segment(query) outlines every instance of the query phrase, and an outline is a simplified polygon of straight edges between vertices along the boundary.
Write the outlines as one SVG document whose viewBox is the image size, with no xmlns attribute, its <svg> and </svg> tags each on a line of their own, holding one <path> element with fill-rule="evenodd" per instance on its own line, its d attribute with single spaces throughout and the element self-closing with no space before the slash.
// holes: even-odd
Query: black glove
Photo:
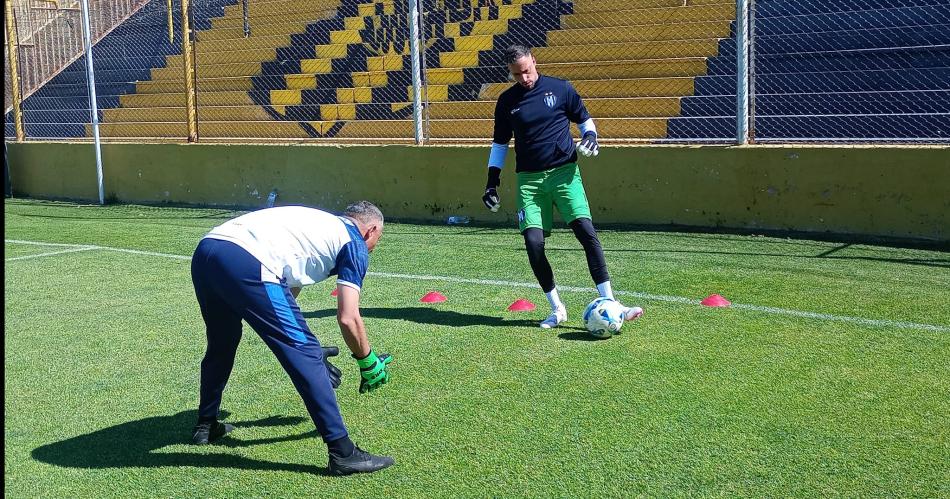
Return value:
<svg viewBox="0 0 950 499">
<path fill-rule="evenodd" d="M 578 145 L 577 150 L 586 157 L 595 156 L 599 153 L 596 133 L 588 131 L 590 132 L 585 133 Z"/>
<path fill-rule="evenodd" d="M 329 361 L 328 357 L 338 356 L 339 352 L 339 348 L 335 346 L 329 347 L 322 347 L 324 361 L 332 387 L 337 390 L 341 383 L 341 376 L 342 374 L 339 368 L 338 368 Z"/>
<path fill-rule="evenodd" d="M 486 185 L 486 189 L 484 194 L 482 200 L 486 207 L 493 212 L 497 212 L 500 207 L 500 198 L 497 192 L 497 188 L 500 184 L 500 175 L 501 169 L 496 167 L 488 167 L 488 179 Z"/>
</svg>

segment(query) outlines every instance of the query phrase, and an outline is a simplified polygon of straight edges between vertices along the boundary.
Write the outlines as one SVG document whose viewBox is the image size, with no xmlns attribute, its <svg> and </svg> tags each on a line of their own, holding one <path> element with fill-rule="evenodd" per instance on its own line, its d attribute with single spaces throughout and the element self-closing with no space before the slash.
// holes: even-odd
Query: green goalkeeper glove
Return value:
<svg viewBox="0 0 950 499">
<path fill-rule="evenodd" d="M 371 391 L 388 382 L 389 376 L 387 369 L 388 364 L 393 360 L 390 354 L 382 354 L 378 356 L 372 349 L 369 354 L 364 358 L 360 359 L 353 355 L 360 367 L 361 379 L 359 390 L 360 393 Z"/>
</svg>

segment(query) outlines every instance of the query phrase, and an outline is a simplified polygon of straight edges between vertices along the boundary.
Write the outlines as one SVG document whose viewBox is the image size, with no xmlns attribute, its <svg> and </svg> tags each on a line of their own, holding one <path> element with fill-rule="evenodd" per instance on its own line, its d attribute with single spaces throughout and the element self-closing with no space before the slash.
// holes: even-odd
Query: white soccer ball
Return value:
<svg viewBox="0 0 950 499">
<path fill-rule="evenodd" d="M 603 297 L 599 297 L 591 302 L 586 308 L 583 315 L 583 319 L 586 327 L 592 336 L 603 339 L 611 337 L 615 333 L 619 332 L 624 322 L 625 316 L 623 306 L 615 300 Z"/>
</svg>

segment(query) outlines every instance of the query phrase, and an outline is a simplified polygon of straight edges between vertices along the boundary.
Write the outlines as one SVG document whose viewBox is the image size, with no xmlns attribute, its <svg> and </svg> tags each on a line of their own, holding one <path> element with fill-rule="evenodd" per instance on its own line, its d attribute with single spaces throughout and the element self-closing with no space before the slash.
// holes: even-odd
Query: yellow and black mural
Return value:
<svg viewBox="0 0 950 499">
<path fill-rule="evenodd" d="M 508 71 L 500 56 L 510 43 L 533 46 L 541 73 L 572 80 L 594 117 L 603 136 L 613 138 L 671 138 L 675 119 L 696 106 L 684 98 L 700 93 L 722 97 L 699 111 L 705 114 L 692 131 L 717 121 L 718 128 L 735 127 L 728 107 L 736 100 L 733 25 L 736 3 L 722 0 L 419 0 L 428 135 L 434 139 L 490 138 L 495 98 L 510 85 Z M 408 0 L 269 0 L 249 3 L 251 34 L 245 38 L 241 5 L 227 5 L 223 16 L 210 20 L 210 27 L 198 33 L 195 46 L 199 136 L 206 138 L 320 138 L 409 139 L 413 138 L 411 63 L 409 51 Z M 120 108 L 104 110 L 104 136 L 186 136 L 182 55 L 168 55 L 164 67 L 151 69 L 151 80 L 136 82 L 135 93 L 120 96 Z"/>
<path fill-rule="evenodd" d="M 363 3 L 353 0 L 344 0 L 336 17 L 314 23 L 303 33 L 291 36 L 292 44 L 279 48 L 273 61 L 265 62 L 250 94 L 254 101 L 268 109 L 275 118 L 295 121 L 313 137 L 336 137 L 347 123 L 354 120 L 404 121 L 410 116 L 412 96 L 409 51 L 408 0 L 379 1 Z M 558 28 L 560 14 L 569 12 L 570 4 L 556 0 L 423 0 L 420 21 L 427 75 L 436 79 L 427 83 L 427 101 L 474 100 L 485 83 L 506 81 L 507 71 L 499 58 L 499 51 L 510 43 L 543 44 L 548 30 Z"/>
</svg>

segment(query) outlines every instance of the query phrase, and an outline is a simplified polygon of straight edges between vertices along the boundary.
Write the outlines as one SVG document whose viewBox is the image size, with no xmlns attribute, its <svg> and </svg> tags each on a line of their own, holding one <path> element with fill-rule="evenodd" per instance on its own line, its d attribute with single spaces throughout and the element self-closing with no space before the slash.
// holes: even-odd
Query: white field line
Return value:
<svg viewBox="0 0 950 499">
<path fill-rule="evenodd" d="M 740 303 L 732 303 L 731 308 L 769 314 L 780 315 L 830 322 L 844 322 L 873 327 L 888 328 L 913 329 L 940 332 L 950 332 L 950 326 L 846 316 Z M 539 289 L 538 283 L 464 278 L 456 277 L 376 272 L 367 272 L 368 276 L 423 281 L 432 281 L 522 288 Z M 60 247 L 70 247 L 75 251 L 90 250 L 94 249 L 185 260 L 191 260 L 190 256 L 151 252 L 103 246 L 49 243 L 31 241 L 6 239 L 5 243 L 27 244 Z M 700 300 L 677 296 L 663 295 L 625 291 L 615 291 L 615 295 L 628 296 L 648 301 L 655 301 L 691 305 L 698 305 Z M 596 288 L 565 286 L 558 286 L 559 291 L 590 293 L 597 293 Z"/>
<path fill-rule="evenodd" d="M 94 245 L 87 245 L 52 243 L 30 241 L 5 239 L 5 243 L 23 244 L 32 245 L 56 247 L 67 247 L 76 248 L 71 251 L 92 250 L 103 250 L 150 256 L 155 256 L 183 260 L 191 260 L 191 256 L 185 256 L 172 254 L 152 252 Z M 10 261 L 23 258 L 23 257 L 5 260 Z M 57 253 L 48 253 L 49 256 Z"/>
<path fill-rule="evenodd" d="M 68 253 L 93 250 L 97 248 L 91 247 L 79 247 L 77 248 L 73 248 L 56 251 L 37 254 L 25 255 L 26 256 L 14 257 L 5 259 L 5 262 L 9 262 L 28 259 L 44 257 L 63 254 Z"/>
<path fill-rule="evenodd" d="M 823 321 L 847 322 L 867 326 L 925 330 L 941 332 L 950 332 L 950 327 L 945 326 L 899 321 L 872 319 L 849 316 L 845 316 L 747 304 L 732 303 L 731 308 L 781 315 L 813 319 Z M 429 280 L 446 282 L 529 288 L 539 288 L 538 284 L 511 281 L 472 279 L 438 276 L 426 276 L 403 274 L 368 272 L 372 276 L 418 280 Z M 682 304 L 698 305 L 700 300 L 676 296 L 648 294 L 639 292 L 619 291 L 614 291 L 615 295 L 634 297 L 649 301 L 658 301 Z M 597 293 L 596 288 L 590 288 L 566 286 L 558 286 L 558 291 Z"/>
</svg>

